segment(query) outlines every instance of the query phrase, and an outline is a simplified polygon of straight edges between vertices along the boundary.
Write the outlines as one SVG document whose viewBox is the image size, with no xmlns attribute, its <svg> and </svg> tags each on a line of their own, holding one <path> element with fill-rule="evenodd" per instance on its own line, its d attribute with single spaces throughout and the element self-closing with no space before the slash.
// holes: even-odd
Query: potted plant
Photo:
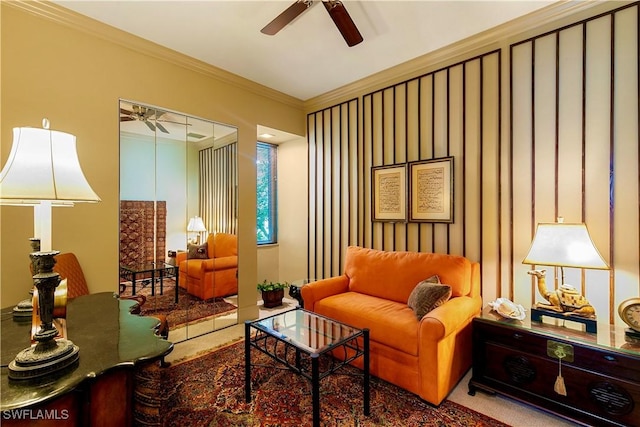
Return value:
<svg viewBox="0 0 640 427">
<path fill-rule="evenodd" d="M 269 282 L 265 279 L 262 283 L 258 283 L 257 290 L 261 291 L 263 302 L 265 308 L 271 308 L 276 307 L 282 305 L 282 300 L 284 296 L 284 289 L 289 287 L 291 285 L 287 282 Z"/>
</svg>

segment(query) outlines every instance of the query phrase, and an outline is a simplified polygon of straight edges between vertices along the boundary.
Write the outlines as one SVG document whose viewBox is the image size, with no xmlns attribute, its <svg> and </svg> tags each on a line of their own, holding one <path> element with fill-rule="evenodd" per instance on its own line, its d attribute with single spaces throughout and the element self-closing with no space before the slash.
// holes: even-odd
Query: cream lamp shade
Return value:
<svg viewBox="0 0 640 427">
<path fill-rule="evenodd" d="M 76 136 L 67 133 L 48 130 L 48 122 L 45 118 L 42 129 L 23 127 L 13 129 L 13 144 L 7 161 L 0 173 L 0 205 L 21 205 L 34 206 L 36 237 L 41 238 L 41 247 L 43 251 L 51 251 L 51 206 L 71 206 L 77 202 L 99 202 L 100 200 L 87 181 L 80 166 L 76 150 Z"/>
<path fill-rule="evenodd" d="M 610 268 L 595 246 L 584 223 L 539 223 L 537 227 L 531 246 L 522 263 L 525 264 L 607 270 Z"/>
<path fill-rule="evenodd" d="M 87 181 L 80 166 L 76 150 L 76 136 L 67 133 L 42 129 L 22 127 L 13 129 L 13 143 L 9 157 L 3 169 L 0 173 L 0 202 L 16 203 L 19 199 L 24 204 L 35 204 L 43 200 L 71 202 L 99 202 L 100 200 Z"/>
<path fill-rule="evenodd" d="M 187 231 L 192 232 L 206 232 L 206 228 L 203 221 L 201 217 L 197 216 L 190 218 L 187 228 Z"/>
</svg>

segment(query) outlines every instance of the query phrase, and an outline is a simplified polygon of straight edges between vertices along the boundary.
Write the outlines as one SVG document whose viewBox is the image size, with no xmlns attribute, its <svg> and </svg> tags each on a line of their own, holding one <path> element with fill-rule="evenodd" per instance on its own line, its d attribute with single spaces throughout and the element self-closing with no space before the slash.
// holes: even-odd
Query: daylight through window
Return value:
<svg viewBox="0 0 640 427">
<path fill-rule="evenodd" d="M 261 142 L 257 142 L 257 147 L 257 244 L 271 244 L 277 242 L 277 211 L 276 207 L 277 197 L 276 191 L 277 185 L 277 146 Z"/>
</svg>

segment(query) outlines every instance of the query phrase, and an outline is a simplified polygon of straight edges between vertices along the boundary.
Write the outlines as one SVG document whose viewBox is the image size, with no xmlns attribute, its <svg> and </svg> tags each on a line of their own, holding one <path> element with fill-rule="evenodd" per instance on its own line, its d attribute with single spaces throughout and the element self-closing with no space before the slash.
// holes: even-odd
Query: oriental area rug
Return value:
<svg viewBox="0 0 640 427">
<path fill-rule="evenodd" d="M 155 295 L 151 296 L 151 287 L 147 286 L 135 291 L 139 294 L 143 295 L 148 299 L 141 308 L 141 315 L 148 316 L 152 316 L 162 314 L 166 315 L 170 329 L 183 325 L 188 322 L 192 322 L 214 316 L 220 316 L 231 312 L 237 309 L 237 307 L 221 298 L 215 298 L 204 300 L 187 293 L 184 289 L 179 287 L 178 304 L 175 303 L 175 280 L 166 278 L 163 287 L 163 295 L 160 294 L 159 285 L 156 284 Z M 126 289 L 130 293 L 130 286 Z"/>
<path fill-rule="evenodd" d="M 244 384 L 244 342 L 240 341 L 189 361 L 163 368 L 147 370 L 143 379 L 149 390 L 162 390 L 154 410 L 145 414 L 137 413 L 136 417 L 161 426 L 202 427 L 225 427 L 312 426 L 311 390 L 309 381 L 286 369 L 254 366 L 258 364 L 272 365 L 271 358 L 259 352 L 252 350 L 252 399 L 250 403 L 245 403 Z M 446 400 L 437 408 L 425 402 L 415 395 L 375 377 L 371 377 L 370 416 L 363 416 L 363 394 L 362 377 L 358 369 L 348 366 L 343 371 L 335 373 L 323 379 L 320 385 L 321 425 L 327 427 L 345 427 L 394 426 L 411 427 L 444 426 L 448 427 L 465 426 L 507 426 L 501 422 L 450 401 Z"/>
</svg>

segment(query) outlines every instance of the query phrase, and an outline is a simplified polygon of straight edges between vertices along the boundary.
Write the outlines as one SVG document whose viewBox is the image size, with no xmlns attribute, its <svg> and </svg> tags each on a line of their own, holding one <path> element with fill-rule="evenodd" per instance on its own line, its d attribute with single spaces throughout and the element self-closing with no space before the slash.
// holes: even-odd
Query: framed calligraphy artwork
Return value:
<svg viewBox="0 0 640 427">
<path fill-rule="evenodd" d="M 409 164 L 410 188 L 410 207 L 409 220 L 413 222 L 431 222 L 454 223 L 454 187 L 453 183 L 454 169 L 454 157 L 444 157 L 435 159 L 411 162 Z"/>
<path fill-rule="evenodd" d="M 407 217 L 407 206 L 406 197 L 407 193 L 406 178 L 407 169 L 406 164 L 401 165 L 395 165 L 372 167 L 372 215 L 373 221 L 387 221 L 391 222 L 406 221 Z"/>
</svg>

